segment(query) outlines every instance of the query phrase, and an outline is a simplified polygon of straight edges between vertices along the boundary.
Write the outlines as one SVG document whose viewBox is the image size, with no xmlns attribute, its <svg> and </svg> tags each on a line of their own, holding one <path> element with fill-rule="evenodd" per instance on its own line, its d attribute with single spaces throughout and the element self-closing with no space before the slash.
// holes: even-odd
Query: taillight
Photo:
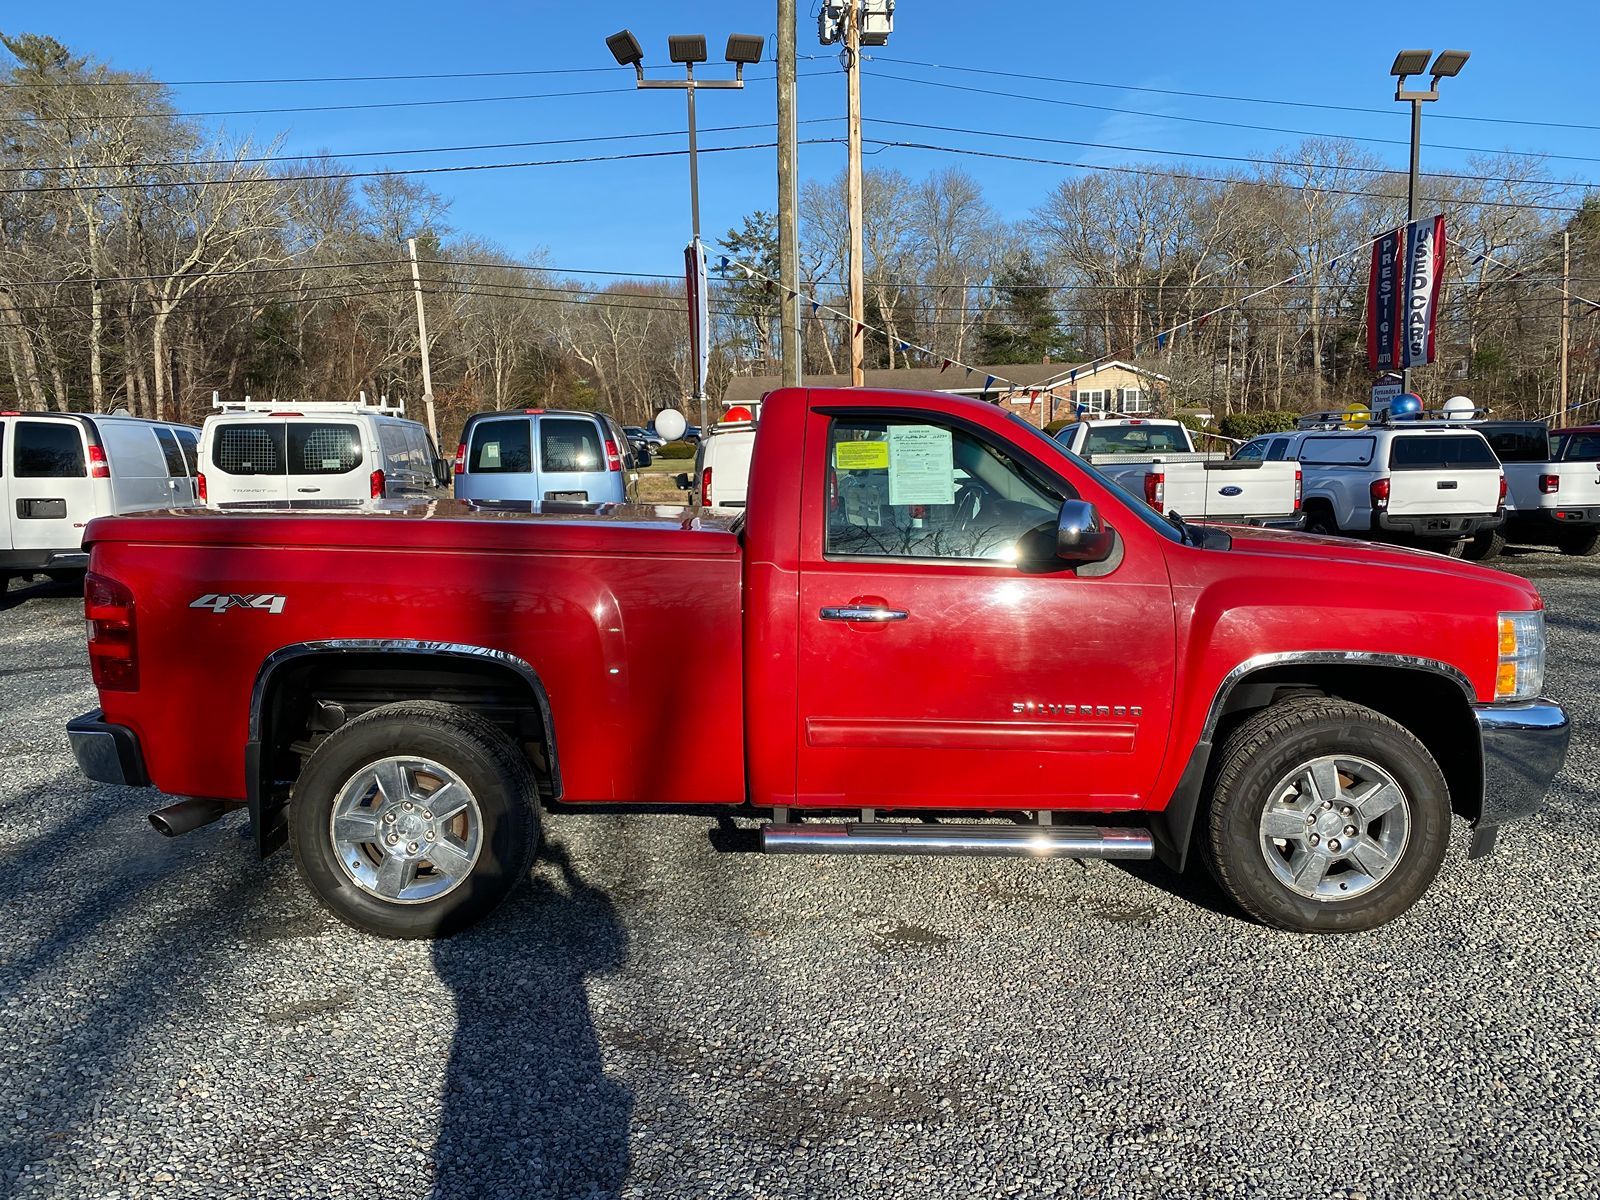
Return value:
<svg viewBox="0 0 1600 1200">
<path fill-rule="evenodd" d="M 1382 510 L 1387 508 L 1390 496 L 1391 486 L 1391 480 L 1385 477 L 1374 480 L 1369 488 L 1372 508 L 1376 510 Z"/>
<path fill-rule="evenodd" d="M 207 482 L 204 473 L 197 473 L 196 478 L 196 485 L 197 497 L 199 501 L 204 502 L 208 500 Z"/>
<path fill-rule="evenodd" d="M 372 472 L 370 478 L 370 496 L 374 499 L 380 499 L 384 497 L 386 480 L 384 471 L 379 469 Z"/>
<path fill-rule="evenodd" d="M 615 441 L 608 437 L 604 440 L 607 459 L 607 466 L 609 471 L 622 471 L 622 460 Z"/>
<path fill-rule="evenodd" d="M 103 449 L 97 445 L 89 445 L 88 450 L 89 473 L 91 478 L 104 479 L 110 477 L 109 465 Z"/>
<path fill-rule="evenodd" d="M 1297 469 L 1295 473 L 1294 488 L 1294 498 L 1293 511 L 1299 512 L 1302 507 L 1303 485 L 1303 478 L 1302 471 Z"/>
<path fill-rule="evenodd" d="M 712 468 L 706 466 L 702 471 L 701 477 L 700 500 L 702 506 L 711 506 L 712 500 Z"/>
<path fill-rule="evenodd" d="M 1164 503 L 1164 473 L 1158 472 L 1152 472 L 1144 476 L 1144 495 L 1148 504 L 1159 511 Z"/>
<path fill-rule="evenodd" d="M 1554 494 L 1558 492 L 1560 479 L 1557 474 L 1541 474 L 1538 478 L 1539 488 L 1542 494 Z M 1504 479 L 1502 477 L 1502 488 L 1501 495 L 1503 500 L 1505 495 Z"/>
<path fill-rule="evenodd" d="M 465 473 L 467 448 L 465 442 L 459 443 L 454 463 L 454 474 L 461 475 Z"/>
<path fill-rule="evenodd" d="M 133 594 L 127 586 L 113 579 L 91 572 L 85 577 L 85 610 L 88 638 L 88 647 L 94 683 L 101 689 L 116 691 L 136 691 L 139 681 L 135 634 L 135 611 Z"/>
<path fill-rule="evenodd" d="M 1498 500 L 1500 505 L 1504 505 L 1507 495 L 1507 481 L 1503 473 L 1499 480 Z"/>
</svg>

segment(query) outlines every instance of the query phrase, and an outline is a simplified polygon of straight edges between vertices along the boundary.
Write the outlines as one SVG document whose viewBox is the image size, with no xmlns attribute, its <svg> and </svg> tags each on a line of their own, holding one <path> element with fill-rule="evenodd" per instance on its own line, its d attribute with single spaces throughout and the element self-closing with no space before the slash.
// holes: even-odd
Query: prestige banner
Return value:
<svg viewBox="0 0 1600 1200">
<path fill-rule="evenodd" d="M 1397 368 L 1400 364 L 1401 321 L 1400 316 L 1401 277 L 1403 269 L 1404 230 L 1397 229 L 1379 237 L 1373 242 L 1368 297 L 1368 366 L 1374 372 Z"/>
</svg>

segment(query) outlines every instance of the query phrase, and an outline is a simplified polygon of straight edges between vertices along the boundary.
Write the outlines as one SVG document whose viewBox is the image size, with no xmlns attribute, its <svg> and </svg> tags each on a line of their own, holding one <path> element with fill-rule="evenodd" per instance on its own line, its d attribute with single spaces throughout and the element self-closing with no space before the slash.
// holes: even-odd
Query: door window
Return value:
<svg viewBox="0 0 1600 1200">
<path fill-rule="evenodd" d="M 216 426 L 212 454 L 216 467 L 224 473 L 243 476 L 266 475 L 283 475 L 285 471 L 285 432 L 283 424 L 255 423 L 231 423 Z"/>
<path fill-rule="evenodd" d="M 1562 451 L 1556 456 L 1565 461 L 1595 462 L 1600 459 L 1600 434 L 1590 433 L 1572 434 L 1566 439 Z"/>
<path fill-rule="evenodd" d="M 1238 460 L 1251 461 L 1263 460 L 1268 442 L 1262 440 L 1256 440 L 1241 447 L 1234 453 L 1234 458 Z"/>
<path fill-rule="evenodd" d="M 325 475 L 342 474 L 356 469 L 363 461 L 360 431 L 356 424 L 338 423 L 290 423 L 287 428 L 289 475 Z"/>
<path fill-rule="evenodd" d="M 188 474 L 192 477 L 198 475 L 198 435 L 193 429 L 179 428 L 173 431 L 184 455 Z"/>
<path fill-rule="evenodd" d="M 473 427 L 468 469 L 472 473 L 529 473 L 532 469 L 530 421 L 525 417 L 481 421 Z"/>
<path fill-rule="evenodd" d="M 153 431 L 160 446 L 168 475 L 174 477 L 187 477 L 189 473 L 183 452 L 172 430 L 158 427 Z"/>
<path fill-rule="evenodd" d="M 1272 440 L 1268 451 L 1265 457 L 1265 461 L 1279 462 L 1286 458 L 1290 442 L 1289 438 L 1278 438 Z"/>
<path fill-rule="evenodd" d="M 588 472 L 604 470 L 606 461 L 601 447 L 598 427 L 593 421 L 580 418 L 556 418 L 546 417 L 540 420 L 540 440 L 541 470 L 545 472 Z"/>
<path fill-rule="evenodd" d="M 1033 530 L 1053 531 L 1064 497 L 1059 489 L 1044 482 L 999 449 L 963 430 L 911 421 L 842 418 L 831 420 L 828 440 L 826 552 L 827 557 L 893 557 L 1012 561 L 1022 557 L 1018 542 Z"/>
<path fill-rule="evenodd" d="M 37 422 L 23 421 L 16 424 L 14 448 L 14 475 L 18 478 L 81 478 L 87 476 L 82 431 L 75 422 Z"/>
<path fill-rule="evenodd" d="M 1375 447 L 1375 439 L 1371 437 L 1354 437 L 1327 436 L 1306 438 L 1299 457 L 1302 463 L 1313 465 L 1366 465 L 1371 462 Z"/>
</svg>

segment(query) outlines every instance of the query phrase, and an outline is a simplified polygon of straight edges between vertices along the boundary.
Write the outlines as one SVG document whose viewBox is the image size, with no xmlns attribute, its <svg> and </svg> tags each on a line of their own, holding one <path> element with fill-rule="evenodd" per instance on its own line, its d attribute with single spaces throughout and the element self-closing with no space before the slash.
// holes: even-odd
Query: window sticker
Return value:
<svg viewBox="0 0 1600 1200">
<path fill-rule="evenodd" d="M 840 442 L 835 445 L 835 469 L 842 471 L 884 469 L 890 467 L 890 447 L 886 440 Z"/>
<path fill-rule="evenodd" d="M 888 431 L 889 462 L 888 467 L 889 501 L 890 505 L 948 505 L 955 501 L 955 486 L 952 435 L 948 428 L 925 425 L 891 425 Z"/>
<path fill-rule="evenodd" d="M 487 442 L 482 444 L 480 466 L 484 468 L 499 468 L 501 464 L 500 447 L 498 442 Z"/>
</svg>

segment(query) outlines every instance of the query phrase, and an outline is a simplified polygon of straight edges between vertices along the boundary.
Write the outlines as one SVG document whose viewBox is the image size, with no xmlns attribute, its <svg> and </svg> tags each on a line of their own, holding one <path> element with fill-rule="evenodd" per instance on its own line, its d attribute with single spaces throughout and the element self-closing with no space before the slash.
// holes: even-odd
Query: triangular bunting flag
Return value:
<svg viewBox="0 0 1600 1200">
<path fill-rule="evenodd" d="M 948 367 L 952 365 L 952 360 L 945 358 L 942 363 L 939 369 L 940 373 L 943 373 Z"/>
<path fill-rule="evenodd" d="M 811 303 L 811 310 L 814 317 L 818 314 L 820 307 L 820 303 L 813 300 Z"/>
</svg>

